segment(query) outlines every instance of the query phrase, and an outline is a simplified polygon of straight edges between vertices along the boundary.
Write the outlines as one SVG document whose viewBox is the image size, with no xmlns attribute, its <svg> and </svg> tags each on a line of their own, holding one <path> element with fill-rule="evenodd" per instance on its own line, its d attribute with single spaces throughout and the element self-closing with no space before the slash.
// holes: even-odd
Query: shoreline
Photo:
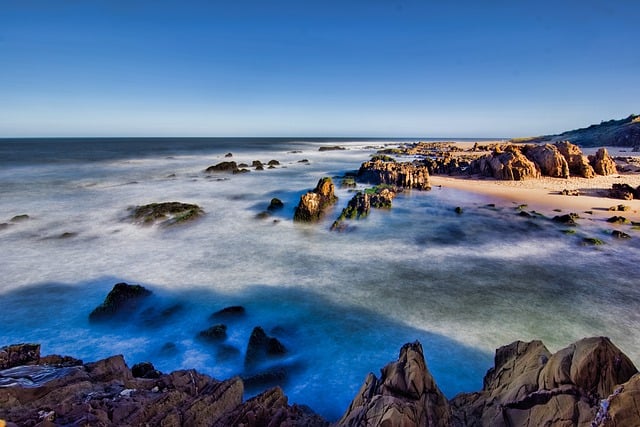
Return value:
<svg viewBox="0 0 640 427">
<path fill-rule="evenodd" d="M 640 175 L 617 174 L 606 176 L 598 176 L 594 178 L 552 178 L 548 177 L 519 181 L 506 181 L 474 176 L 456 176 L 430 175 L 431 187 L 452 188 L 519 204 L 527 204 L 529 208 L 545 214 L 556 214 L 558 208 L 564 212 L 574 212 L 579 213 L 591 210 L 594 217 L 607 218 L 621 213 L 609 211 L 610 207 L 621 205 L 631 207 L 620 214 L 635 222 L 640 220 L 640 200 L 624 200 L 609 198 L 604 195 L 614 183 L 626 183 L 634 187 L 640 186 Z M 563 189 L 580 191 L 580 196 L 561 195 Z"/>
</svg>

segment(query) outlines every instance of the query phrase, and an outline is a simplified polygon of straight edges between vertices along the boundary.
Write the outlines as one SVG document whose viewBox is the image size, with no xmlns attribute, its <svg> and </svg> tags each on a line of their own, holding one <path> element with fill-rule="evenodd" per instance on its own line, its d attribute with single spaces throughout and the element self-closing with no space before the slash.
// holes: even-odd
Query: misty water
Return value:
<svg viewBox="0 0 640 427">
<path fill-rule="evenodd" d="M 339 418 L 367 375 L 395 359 L 403 343 L 418 340 L 423 344 L 429 368 L 446 396 L 480 389 L 496 348 L 516 340 L 542 339 L 552 352 L 584 336 L 606 335 L 636 362 L 640 361 L 640 291 L 637 285 L 640 238 L 617 241 L 610 237 L 611 224 L 584 216 L 574 234 L 562 233 L 566 228 L 540 216 L 523 218 L 514 204 L 447 188 L 405 192 L 395 199 L 391 210 L 375 210 L 344 233 L 330 232 L 330 226 L 352 195 L 339 185 L 341 175 L 356 168 L 387 141 L 343 141 L 260 139 L 191 139 L 79 140 L 0 140 L 0 345 L 22 342 L 42 343 L 42 354 L 67 354 L 90 361 L 122 353 L 129 365 L 148 360 L 163 372 L 191 367 L 219 379 L 268 371 L 283 373 L 278 380 L 292 403 L 306 404 L 330 420 Z M 89 324 L 88 316 L 117 282 L 142 284 L 154 292 L 143 308 L 127 318 L 101 324 Z M 134 224 L 129 217 L 132 206 L 165 201 L 196 203 L 207 213 L 195 222 L 167 228 Z M 322 176 L 334 176 L 339 202 L 319 224 L 307 225 L 292 223 L 293 210 L 301 195 L 312 188 Z M 270 359 L 248 372 L 242 362 L 252 327 L 261 325 L 269 335 L 277 337 L 289 351 L 283 357 Z M 228 338 L 221 344 L 204 343 L 195 336 L 217 322 L 208 319 L 211 313 L 231 305 L 244 305 L 247 316 L 228 321 Z M 248 163 L 278 159 L 278 167 L 242 174 L 205 174 L 204 168 L 225 160 Z M 256 218 L 275 196 L 286 206 L 265 220 Z M 582 246 L 582 237 L 600 237 L 606 245 Z M 274 384 L 259 384 L 246 389 L 249 397 Z M 320 146 L 340 144 L 348 150 L 318 152 Z M 30 219 L 11 221 L 14 216 L 24 214 Z M 453 211 L 458 205 L 464 210 L 460 216 Z"/>
</svg>

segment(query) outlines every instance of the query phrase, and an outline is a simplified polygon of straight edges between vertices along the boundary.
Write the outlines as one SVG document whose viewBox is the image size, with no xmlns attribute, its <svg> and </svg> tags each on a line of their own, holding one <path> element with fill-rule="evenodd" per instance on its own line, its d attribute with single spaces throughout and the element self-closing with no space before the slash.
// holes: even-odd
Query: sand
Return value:
<svg viewBox="0 0 640 427">
<path fill-rule="evenodd" d="M 490 196 L 496 200 L 528 205 L 528 209 L 549 215 L 557 215 L 557 208 L 566 213 L 592 211 L 593 216 L 608 217 L 615 215 L 621 215 L 633 221 L 640 221 L 640 200 L 622 200 L 605 197 L 613 183 L 626 183 L 635 188 L 640 186 L 640 174 L 617 174 L 608 176 L 600 176 L 591 179 L 581 178 L 571 178 L 567 179 L 546 177 L 521 181 L 500 181 L 489 178 L 477 177 L 453 177 L 434 175 L 430 177 L 432 187 L 439 186 L 458 189 Z M 630 206 L 630 210 L 623 212 L 610 212 L 609 207 L 620 205 Z M 561 195 L 562 189 L 579 190 L 582 195 L 578 196 Z"/>
</svg>

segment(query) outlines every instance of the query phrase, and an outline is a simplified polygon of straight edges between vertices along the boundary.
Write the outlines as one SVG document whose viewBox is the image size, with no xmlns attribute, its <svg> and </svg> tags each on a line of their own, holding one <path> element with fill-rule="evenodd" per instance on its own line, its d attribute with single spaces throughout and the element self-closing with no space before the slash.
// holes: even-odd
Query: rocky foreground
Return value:
<svg viewBox="0 0 640 427">
<path fill-rule="evenodd" d="M 581 340 L 553 354 L 540 341 L 524 342 L 518 341 L 496 350 L 495 365 L 485 375 L 483 389 L 474 393 L 463 393 L 447 401 L 427 368 L 420 342 L 404 344 L 397 359 L 383 368 L 379 377 L 370 374 L 340 420 L 333 426 L 617 426 L 638 426 L 640 422 L 640 375 L 634 365 L 607 337 L 595 337 Z M 93 363 L 86 363 L 68 356 L 40 356 L 40 346 L 36 344 L 20 344 L 0 348 L 0 418 L 10 425 L 38 426 L 75 425 L 108 426 L 138 425 L 187 426 L 328 426 L 328 422 L 306 407 L 290 404 L 279 387 L 272 388 L 249 400 L 243 401 L 244 382 L 239 377 L 221 381 L 191 370 L 179 370 L 166 375 L 156 371 L 150 363 L 137 364 L 130 370 L 122 356 L 115 356 Z"/>
</svg>

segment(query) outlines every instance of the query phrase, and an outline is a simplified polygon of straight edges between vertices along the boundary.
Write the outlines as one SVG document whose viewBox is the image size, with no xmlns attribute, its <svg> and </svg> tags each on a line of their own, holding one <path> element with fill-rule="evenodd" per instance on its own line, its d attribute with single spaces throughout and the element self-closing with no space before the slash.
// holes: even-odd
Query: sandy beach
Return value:
<svg viewBox="0 0 640 427">
<path fill-rule="evenodd" d="M 592 211 L 594 216 L 607 217 L 613 215 L 608 208 L 622 204 L 631 208 L 621 214 L 633 221 L 640 221 L 640 200 L 620 200 L 606 197 L 607 191 L 615 183 L 626 183 L 635 188 L 640 185 L 640 174 L 617 174 L 608 176 L 600 176 L 590 179 L 573 177 L 568 179 L 544 177 L 537 179 L 518 181 L 499 181 L 491 178 L 477 177 L 452 177 L 437 175 L 431 176 L 431 185 L 454 188 L 495 197 L 502 200 L 520 204 L 527 204 L 530 209 L 546 214 L 557 214 L 557 209 L 567 212 L 577 212 Z M 578 190 L 581 195 L 577 196 L 561 195 L 563 189 L 572 190 Z"/>
</svg>

